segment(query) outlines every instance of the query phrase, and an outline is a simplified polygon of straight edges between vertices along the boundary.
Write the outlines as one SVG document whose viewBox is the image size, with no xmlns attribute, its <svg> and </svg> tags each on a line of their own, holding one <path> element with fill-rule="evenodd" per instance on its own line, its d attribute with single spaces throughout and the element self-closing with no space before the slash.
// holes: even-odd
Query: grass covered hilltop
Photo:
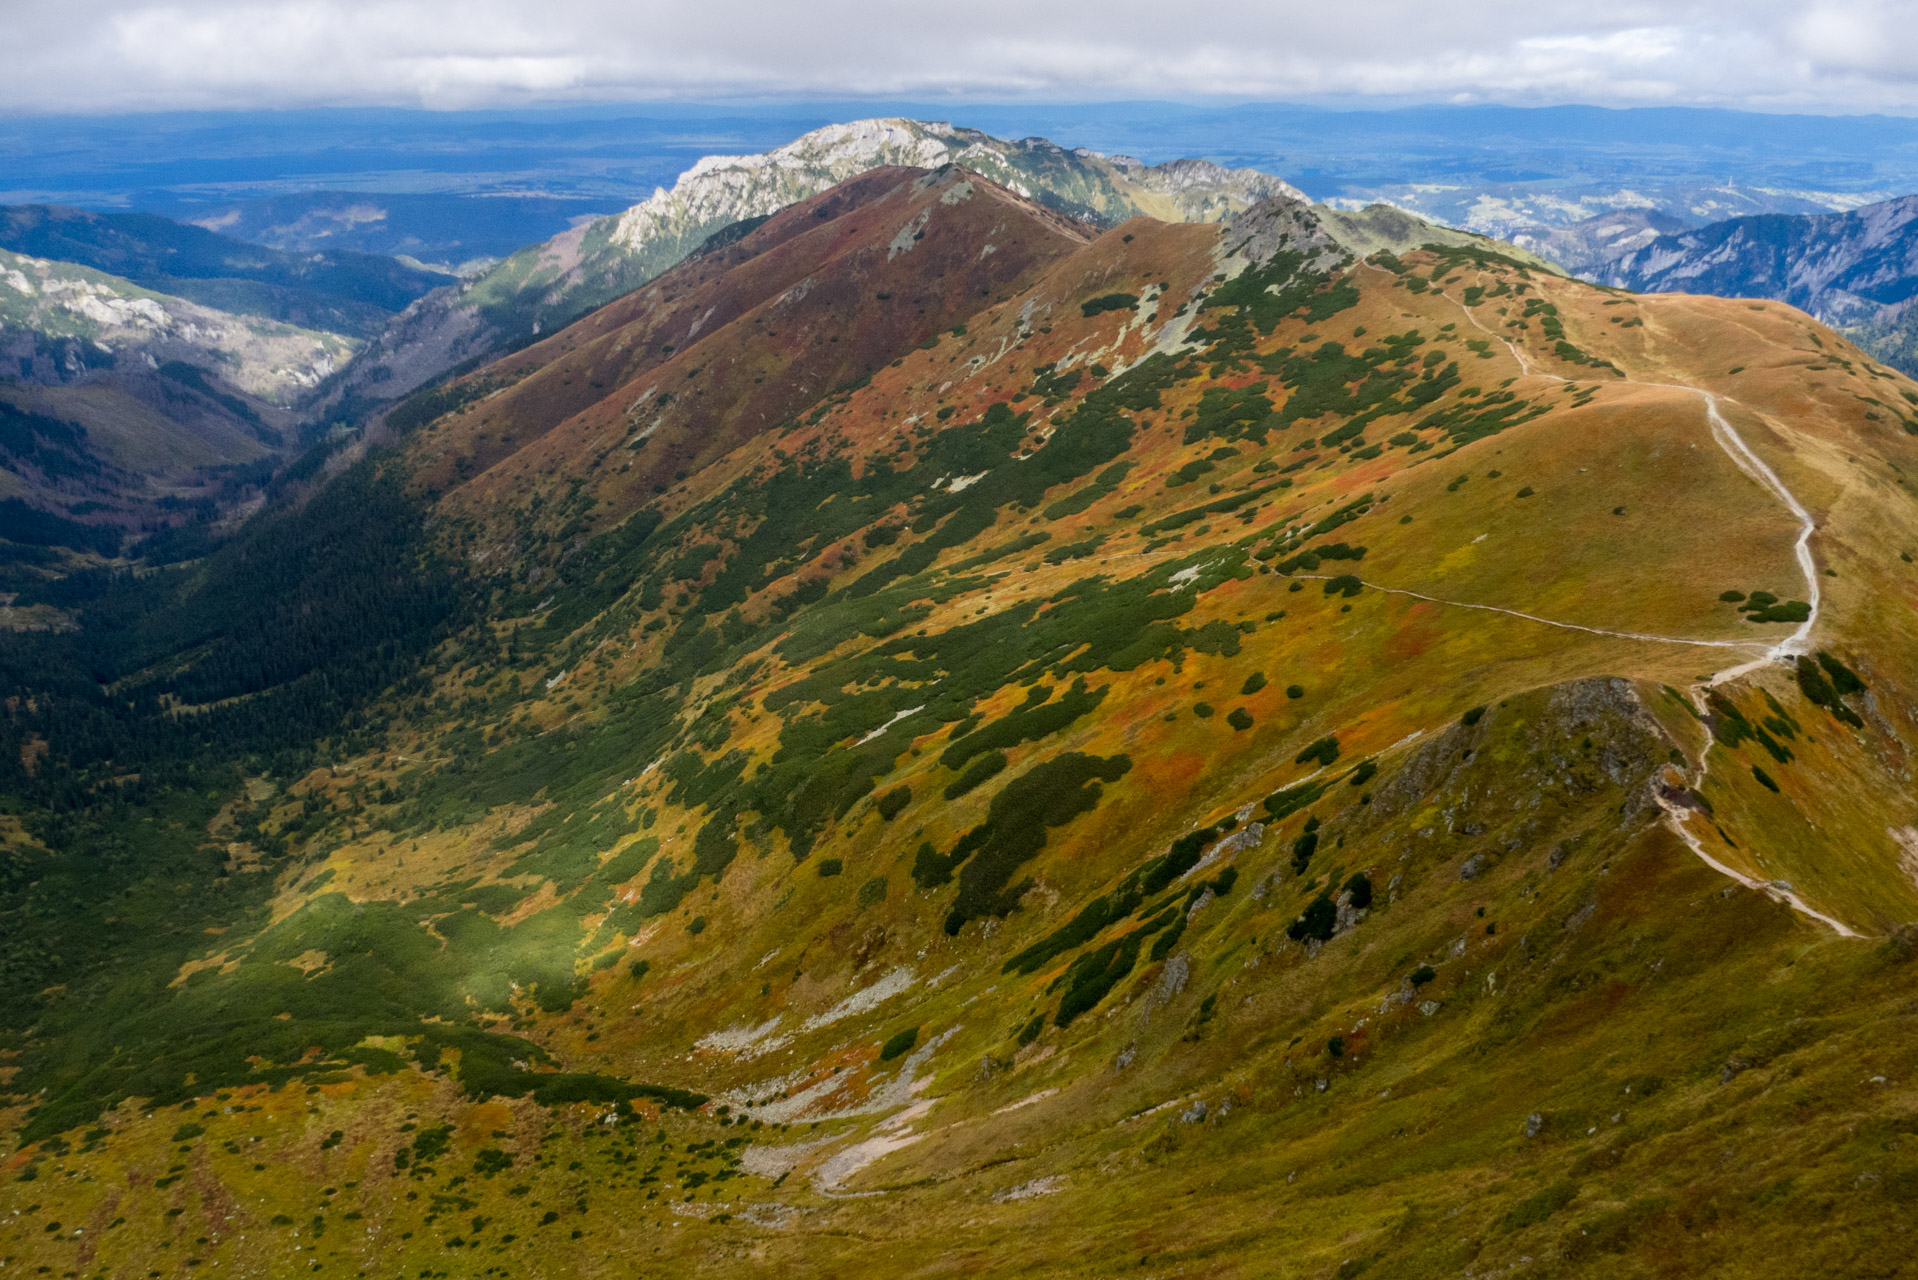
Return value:
<svg viewBox="0 0 1918 1280">
<path fill-rule="evenodd" d="M 1918 732 L 1918 388 L 1786 305 L 1593 288 L 1495 242 L 1273 198 L 1219 223 L 1080 224 L 963 169 L 879 168 L 731 234 L 564 330 L 412 398 L 361 443 L 296 466 L 264 509 L 205 557 L 154 570 L 115 562 L 20 597 L 68 629 L 7 633 L 0 981 L 0 1258 L 7 1276 L 1660 1276 L 1901 1275 L 1918 1197 L 1918 809 L 1910 779 Z"/>
</svg>

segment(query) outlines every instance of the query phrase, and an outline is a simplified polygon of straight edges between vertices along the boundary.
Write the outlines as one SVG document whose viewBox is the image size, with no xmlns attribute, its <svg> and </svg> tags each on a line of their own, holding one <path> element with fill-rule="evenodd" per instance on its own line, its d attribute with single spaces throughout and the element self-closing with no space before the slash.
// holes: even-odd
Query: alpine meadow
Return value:
<svg viewBox="0 0 1918 1280">
<path fill-rule="evenodd" d="M 1299 1277 L 1912 1276 L 1918 1203 L 1918 756 L 1918 196 L 1886 191 L 1801 212 L 1586 224 L 1498 240 L 1234 155 L 1147 161 L 900 115 L 816 127 L 760 153 L 711 155 L 622 209 L 527 178 L 465 193 L 240 196 L 230 157 L 190 192 L 204 218 L 20 198 L 0 220 L 0 1277 Z M 515 236 L 523 212 L 548 238 L 454 265 L 463 244 Z"/>
</svg>

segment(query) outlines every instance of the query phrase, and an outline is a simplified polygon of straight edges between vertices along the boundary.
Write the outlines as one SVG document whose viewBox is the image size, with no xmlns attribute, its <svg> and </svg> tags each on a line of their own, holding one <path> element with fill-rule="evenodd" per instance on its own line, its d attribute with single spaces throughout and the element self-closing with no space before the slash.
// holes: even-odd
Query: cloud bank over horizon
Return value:
<svg viewBox="0 0 1918 1280">
<path fill-rule="evenodd" d="M 231 109 L 348 105 L 466 108 L 545 102 L 789 96 L 1098 100 L 1147 98 L 1700 105 L 1786 110 L 1918 112 L 1918 27 L 1903 0 L 1748 0 L 1621 0 L 1600 12 L 1586 0 L 1356 0 L 1337 6 L 1291 0 L 1218 0 L 1198 10 L 1154 0 L 1109 0 L 1098 7 L 978 0 L 962 8 L 831 0 L 796 6 L 756 0 L 708 0 L 702 5 L 607 0 L 199 0 L 70 0 L 59 6 L 4 0 L 16 55 L 0 85 L 0 109 L 11 113 Z"/>
</svg>

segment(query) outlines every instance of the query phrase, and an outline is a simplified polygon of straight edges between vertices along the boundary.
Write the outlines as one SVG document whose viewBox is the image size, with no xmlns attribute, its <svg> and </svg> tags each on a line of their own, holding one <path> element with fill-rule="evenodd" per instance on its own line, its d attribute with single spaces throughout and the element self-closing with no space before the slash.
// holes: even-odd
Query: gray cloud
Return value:
<svg viewBox="0 0 1918 1280">
<path fill-rule="evenodd" d="M 1428 101 L 1659 103 L 1910 112 L 1918 107 L 1918 31 L 1908 0 L 1830 0 L 1810 6 L 1778 0 L 1626 0 L 1603 6 L 1566 0 L 1213 0 L 1192 6 L 1145 0 L 1063 4 L 1032 0 L 974 0 L 964 5 L 838 0 L 795 5 L 752 0 L 458 0 L 0 0 L 13 51 L 0 84 L 0 110 L 49 111 L 380 104 L 463 107 L 547 100 L 789 95 L 1095 99 L 1224 97 L 1302 100 L 1359 96 Z"/>
</svg>

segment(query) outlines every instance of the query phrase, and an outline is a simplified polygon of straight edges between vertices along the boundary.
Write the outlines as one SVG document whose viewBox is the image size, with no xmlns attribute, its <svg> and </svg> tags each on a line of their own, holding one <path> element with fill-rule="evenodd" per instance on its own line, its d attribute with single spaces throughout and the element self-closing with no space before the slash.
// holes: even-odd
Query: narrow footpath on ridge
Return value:
<svg viewBox="0 0 1918 1280">
<path fill-rule="evenodd" d="M 1705 647 L 1763 649 L 1756 658 L 1720 670 L 1691 687 L 1692 700 L 1702 717 L 1707 711 L 1705 694 L 1711 689 L 1807 653 L 1821 611 L 1822 593 L 1809 543 L 1817 527 L 1807 508 L 1722 414 L 1716 394 L 1687 384 L 1643 381 L 1623 374 L 1626 382 L 1696 395 L 1702 400 L 1711 437 L 1733 463 L 1788 510 L 1799 524 L 1793 552 L 1805 582 L 1809 615 L 1792 634 L 1775 643 L 1701 640 L 1612 631 L 1547 619 L 1493 606 L 1442 600 L 1416 592 L 1366 583 L 1371 588 L 1458 607 L 1494 611 L 1552 626 L 1619 638 Z M 1760 880 L 1732 868 L 1711 855 L 1689 827 L 1692 809 L 1667 796 L 1663 787 L 1654 792 L 1671 830 L 1709 867 L 1748 888 L 1760 891 L 1851 939 L 1863 936 L 1842 922 L 1813 908 L 1781 882 Z M 1535 369 L 1518 345 L 1504 335 L 1487 328 L 1464 302 L 1449 297 L 1472 325 L 1487 336 L 1500 342 L 1511 354 L 1524 375 L 1570 384 L 1576 380 Z M 1709 739 L 1694 773 L 1685 779 L 1693 792 L 1703 785 L 1709 768 Z"/>
</svg>

